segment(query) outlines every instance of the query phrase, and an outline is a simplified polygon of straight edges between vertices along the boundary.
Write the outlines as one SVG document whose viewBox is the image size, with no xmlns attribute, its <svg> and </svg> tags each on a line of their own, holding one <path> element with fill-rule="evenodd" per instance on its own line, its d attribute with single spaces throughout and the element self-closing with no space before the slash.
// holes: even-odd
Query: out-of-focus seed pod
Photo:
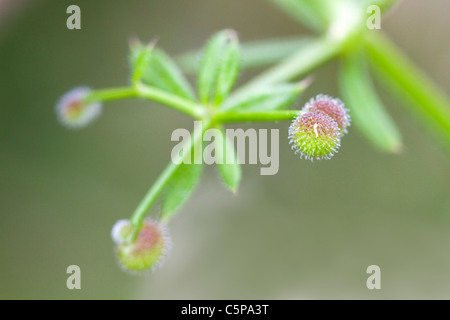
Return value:
<svg viewBox="0 0 450 320">
<path fill-rule="evenodd" d="M 91 93 L 91 89 L 86 87 L 77 87 L 63 95 L 56 106 L 56 113 L 59 120 L 66 128 L 77 129 L 84 127 L 90 123 L 100 115 L 102 108 L 101 102 L 93 102 L 87 103 L 83 100 Z"/>
<path fill-rule="evenodd" d="M 119 220 L 112 229 L 112 237 L 117 246 L 116 251 L 119 263 L 125 270 L 135 272 L 153 270 L 161 264 L 169 249 L 170 251 L 171 243 L 166 226 L 152 220 L 148 219 L 143 221 L 142 226 L 133 242 L 130 238 L 134 228 L 128 220 Z"/>
</svg>

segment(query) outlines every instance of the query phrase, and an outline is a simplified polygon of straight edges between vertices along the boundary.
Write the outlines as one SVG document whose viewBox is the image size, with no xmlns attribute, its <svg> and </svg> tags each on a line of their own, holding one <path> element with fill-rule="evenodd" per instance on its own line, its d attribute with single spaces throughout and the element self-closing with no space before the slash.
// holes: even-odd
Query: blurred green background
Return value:
<svg viewBox="0 0 450 320">
<path fill-rule="evenodd" d="M 174 247 L 163 268 L 152 274 L 132 276 L 121 271 L 114 258 L 110 230 L 116 220 L 129 217 L 147 190 L 170 159 L 172 129 L 181 127 L 192 128 L 192 121 L 183 115 L 153 103 L 131 100 L 107 103 L 101 118 L 83 131 L 71 131 L 59 126 L 54 113 L 54 104 L 63 93 L 80 84 L 98 88 L 126 85 L 129 73 L 127 62 L 128 38 L 137 36 L 146 41 L 159 36 L 159 45 L 174 55 L 200 47 L 211 34 L 223 28 L 236 28 L 242 41 L 307 34 L 305 30 L 264 0 L 169 0 L 91 1 L 42 0 L 38 1 L 0 1 L 0 269 L 0 298 L 57 299 L 207 299 L 450 298 L 450 161 L 396 101 L 383 96 L 404 136 L 405 151 L 399 156 L 377 153 L 353 127 L 334 160 L 311 163 L 297 158 L 290 150 L 287 138 L 280 141 L 280 172 L 274 176 L 259 176 L 259 166 L 246 165 L 239 196 L 231 195 L 220 182 L 215 168 L 208 168 L 198 189 L 170 226 Z M 405 1 L 383 20 L 382 29 L 448 93 L 450 86 L 449 0 Z M 315 73 L 316 81 L 303 96 L 299 106 L 318 93 L 338 95 L 335 64 L 330 64 Z M 66 7 L 77 3 L 82 9 L 82 31 L 66 29 Z M 382 273 L 382 290 L 369 291 L 366 287 L 366 268 L 373 264 L 380 265 Z M 82 273 L 81 290 L 68 291 L 66 267 L 73 264 L 80 265 Z M 273 124 L 259 123 L 256 128 L 280 128 L 281 137 L 287 136 L 288 122 Z M 241 76 L 242 83 L 255 72 L 248 71 Z"/>
</svg>

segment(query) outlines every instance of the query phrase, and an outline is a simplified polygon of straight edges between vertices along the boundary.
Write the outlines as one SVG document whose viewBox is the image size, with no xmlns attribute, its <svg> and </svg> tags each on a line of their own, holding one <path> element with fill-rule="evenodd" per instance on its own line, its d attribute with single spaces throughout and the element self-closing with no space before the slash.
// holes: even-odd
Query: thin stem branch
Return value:
<svg viewBox="0 0 450 320">
<path fill-rule="evenodd" d="M 235 122 L 258 121 L 278 121 L 291 120 L 299 114 L 300 110 L 281 110 L 277 111 L 261 111 L 249 112 L 229 111 L 218 113 L 213 117 L 214 121 L 220 123 Z"/>
<path fill-rule="evenodd" d="M 136 232 L 140 229 L 143 219 L 152 205 L 153 205 L 157 198 L 167 185 L 173 175 L 176 171 L 178 167 L 175 163 L 171 161 L 166 167 L 155 182 L 148 191 L 135 210 L 131 218 L 131 222 Z"/>
<path fill-rule="evenodd" d="M 132 87 L 119 87 L 117 88 L 104 89 L 93 91 L 85 98 L 85 102 L 88 103 L 98 101 L 108 101 L 128 98 L 137 97 L 137 90 Z"/>
<path fill-rule="evenodd" d="M 171 107 L 177 110 L 187 114 L 191 116 L 196 119 L 202 119 L 204 116 L 204 112 L 202 107 L 196 103 L 182 98 L 171 93 L 154 88 L 141 83 L 136 85 L 137 94 L 139 97 L 155 101 Z"/>
<path fill-rule="evenodd" d="M 139 83 L 134 87 L 122 87 L 98 90 L 91 92 L 85 99 L 86 103 L 97 101 L 108 101 L 129 98 L 142 98 L 158 102 L 189 115 L 197 119 L 202 119 L 205 114 L 202 107 L 195 103 L 177 96 L 168 92 Z"/>
</svg>

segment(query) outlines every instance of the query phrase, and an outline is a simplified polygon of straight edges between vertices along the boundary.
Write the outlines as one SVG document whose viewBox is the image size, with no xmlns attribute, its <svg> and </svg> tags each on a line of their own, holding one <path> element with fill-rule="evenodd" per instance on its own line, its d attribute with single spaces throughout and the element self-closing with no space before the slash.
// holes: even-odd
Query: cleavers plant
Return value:
<svg viewBox="0 0 450 320">
<path fill-rule="evenodd" d="M 384 14 L 397 0 L 269 0 L 315 32 L 317 36 L 301 39 L 276 39 L 240 45 L 235 30 L 223 30 L 214 35 L 200 52 L 188 53 L 174 60 L 156 45 L 155 41 L 145 45 L 135 39 L 130 44 L 131 79 L 128 87 L 93 90 L 84 87 L 74 89 L 62 97 L 55 109 L 61 122 L 69 128 L 81 128 L 100 115 L 102 102 L 127 98 L 140 98 L 154 101 L 184 113 L 202 122 L 202 131 L 195 133 L 179 153 L 181 160 L 198 157 L 196 145 L 202 145 L 203 132 L 211 128 L 220 129 L 223 150 L 216 150 L 216 156 L 234 160 L 221 162 L 217 167 L 226 186 L 233 192 L 237 192 L 242 172 L 233 145 L 224 134 L 224 124 L 231 122 L 293 120 L 289 129 L 289 136 L 293 149 L 306 159 L 329 159 L 336 153 L 350 123 L 349 111 L 341 100 L 323 94 L 313 98 L 300 110 L 288 110 L 310 83 L 310 77 L 298 82 L 289 82 L 306 76 L 316 68 L 335 58 L 340 60 L 339 80 L 343 99 L 350 110 L 354 124 L 375 147 L 386 152 L 396 153 L 402 150 L 401 135 L 373 87 L 368 68 L 370 66 L 415 115 L 446 148 L 450 147 L 450 102 L 447 96 L 439 89 L 399 51 L 381 31 L 367 29 L 368 7 L 376 4 Z M 121 220 L 113 227 L 112 236 L 117 246 L 118 261 L 126 270 L 136 271 L 153 269 L 169 249 L 170 243 L 166 226 L 179 208 L 188 198 L 200 179 L 203 165 L 195 161 L 170 162 L 148 191 L 129 220 Z M 242 68 L 261 67 L 273 65 L 236 90 L 232 90 Z M 159 219 L 145 219 L 149 211 L 160 196 L 162 205 Z M 181 70 L 198 74 L 195 91 Z"/>
</svg>

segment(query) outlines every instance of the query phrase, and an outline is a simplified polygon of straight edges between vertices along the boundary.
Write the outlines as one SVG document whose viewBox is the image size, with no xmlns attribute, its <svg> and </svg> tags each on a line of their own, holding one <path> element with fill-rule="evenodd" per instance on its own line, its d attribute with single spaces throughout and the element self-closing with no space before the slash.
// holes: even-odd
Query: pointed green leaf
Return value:
<svg viewBox="0 0 450 320">
<path fill-rule="evenodd" d="M 215 90 L 214 95 L 214 105 L 218 105 L 227 97 L 233 86 L 239 74 L 241 57 L 240 56 L 240 49 L 238 40 L 234 32 L 230 38 L 230 43 L 226 47 L 224 51 L 222 60 L 217 77 Z"/>
<path fill-rule="evenodd" d="M 305 89 L 308 83 L 302 82 L 297 84 L 280 84 L 269 86 L 263 86 L 252 90 L 252 91 L 245 94 L 235 95 L 226 101 L 224 103 L 220 108 L 223 110 L 246 111 L 258 111 L 281 110 L 290 107 L 298 98 Z"/>
<path fill-rule="evenodd" d="M 233 193 L 237 193 L 242 174 L 240 165 L 238 161 L 237 153 L 234 147 L 234 145 L 221 129 L 222 138 L 221 149 L 220 147 L 216 149 L 216 153 L 218 161 L 217 167 L 222 178 L 225 184 Z"/>
<path fill-rule="evenodd" d="M 154 49 L 150 57 L 148 65 L 142 79 L 144 83 L 169 92 L 193 101 L 195 100 L 195 95 L 189 83 L 186 79 L 181 71 L 172 59 L 160 49 Z"/>
<path fill-rule="evenodd" d="M 162 203 L 161 219 L 168 219 L 189 197 L 198 183 L 201 177 L 203 166 L 202 164 L 186 164 L 182 163 L 176 170 L 167 188 L 167 190 Z"/>
<path fill-rule="evenodd" d="M 143 45 L 137 40 L 130 44 L 130 62 L 132 70 L 132 77 L 131 79 L 133 84 L 138 83 L 141 79 L 145 71 L 148 67 L 150 60 L 152 52 L 153 52 L 154 42 L 147 45 Z"/>
<path fill-rule="evenodd" d="M 209 127 L 209 123 L 207 120 L 206 123 L 202 123 L 201 130 L 194 128 L 193 137 L 183 143 L 182 147 L 179 154 L 182 158 L 172 159 L 173 169 L 173 171 L 169 172 L 170 176 L 169 180 L 167 181 L 166 192 L 162 202 L 161 220 L 169 221 L 173 214 L 189 197 L 200 180 L 203 169 L 202 159 L 203 155 L 202 140 L 205 133 Z"/>
<path fill-rule="evenodd" d="M 195 148 L 192 140 L 190 142 L 190 147 L 184 146 L 181 152 L 182 159 L 184 159 L 182 163 L 178 165 L 171 178 L 166 189 L 166 193 L 163 200 L 162 205 L 161 219 L 168 220 L 171 216 L 189 197 L 200 180 L 203 169 L 202 160 L 202 141 L 198 140 Z M 198 137 L 194 137 L 194 141 L 197 141 Z"/>
<path fill-rule="evenodd" d="M 389 39 L 377 34 L 371 34 L 367 46 L 368 52 L 371 58 L 372 64 L 385 85 L 395 94 L 398 96 L 403 103 L 416 117 L 416 119 L 426 125 L 438 140 L 444 144 L 447 148 L 450 148 L 450 98 L 421 71 L 409 61 L 409 59 L 392 44 Z"/>
<path fill-rule="evenodd" d="M 343 62 L 340 74 L 340 84 L 344 100 L 349 108 L 353 121 L 358 128 L 375 146 L 384 151 L 391 152 L 399 152 L 402 147 L 401 136 L 396 126 L 384 107 L 373 87 L 362 56 L 359 55 L 346 57 Z"/>
<path fill-rule="evenodd" d="M 219 72 L 222 61 L 222 55 L 230 38 L 230 30 L 225 30 L 214 35 L 205 47 L 201 61 L 198 77 L 198 92 L 200 100 L 203 104 L 209 104 L 215 87 L 217 76 Z"/>
<path fill-rule="evenodd" d="M 131 221 L 137 232 L 141 224 L 143 219 L 162 192 L 167 191 L 167 187 L 169 186 L 173 187 L 178 179 L 173 179 L 174 175 L 179 174 L 178 170 L 184 161 L 183 160 L 191 158 L 191 163 L 196 163 L 192 161 L 193 154 L 198 160 L 202 153 L 200 148 L 195 148 L 196 145 L 200 145 L 202 143 L 204 134 L 211 127 L 211 121 L 207 119 L 200 124 L 196 122 L 193 133 L 187 140 L 183 139 L 184 141 L 179 151 L 180 158 L 172 154 L 172 160 L 169 164 L 158 177 L 137 207 L 132 216 Z M 168 223 L 171 214 L 170 210 L 166 209 L 166 217 L 162 216 L 161 219 L 164 223 Z M 193 189 L 187 186 L 184 191 Z M 188 150 L 193 150 L 194 152 L 188 152 Z M 188 179 L 189 181 L 193 181 L 195 179 Z M 135 240 L 136 232 L 133 237 Z M 172 202 L 167 200 L 168 204 Z M 173 205 L 169 206 L 173 208 Z"/>
</svg>

